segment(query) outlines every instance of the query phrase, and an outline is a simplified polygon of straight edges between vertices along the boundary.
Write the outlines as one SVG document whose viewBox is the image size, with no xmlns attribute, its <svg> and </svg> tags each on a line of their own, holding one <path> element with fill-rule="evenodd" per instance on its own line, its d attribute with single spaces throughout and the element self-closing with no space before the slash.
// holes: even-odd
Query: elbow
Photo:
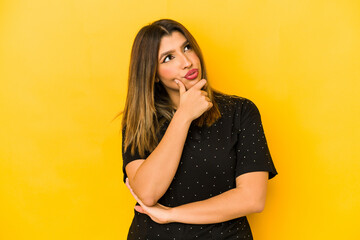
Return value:
<svg viewBox="0 0 360 240">
<path fill-rule="evenodd" d="M 248 196 L 247 205 L 249 214 L 254 213 L 260 213 L 264 210 L 265 206 L 265 200 L 266 200 L 265 196 L 260 196 L 255 194 Z"/>
<path fill-rule="evenodd" d="M 265 206 L 265 204 L 263 203 L 256 203 L 258 204 L 254 204 L 253 208 L 253 212 L 256 213 L 260 213 L 264 210 Z"/>
<path fill-rule="evenodd" d="M 154 206 L 157 203 L 158 199 L 153 192 L 154 191 L 145 190 L 145 191 L 142 189 L 138 189 L 138 185 L 134 184 L 130 190 L 137 201 L 140 205 L 140 200 L 142 204 L 148 207 Z"/>
<path fill-rule="evenodd" d="M 260 213 L 264 210 L 265 206 L 265 200 L 261 200 L 257 199 L 257 200 L 252 201 L 251 208 L 251 212 L 256 213 Z"/>
<path fill-rule="evenodd" d="M 150 197 L 144 197 L 146 198 L 142 198 L 141 200 L 144 205 L 148 207 L 150 207 L 154 206 L 157 202 L 158 201 L 154 198 Z"/>
<path fill-rule="evenodd" d="M 158 200 L 154 195 L 155 194 L 147 193 L 141 193 L 143 194 L 139 194 L 138 197 L 142 203 L 146 206 L 150 207 L 155 205 L 156 204 Z"/>
</svg>

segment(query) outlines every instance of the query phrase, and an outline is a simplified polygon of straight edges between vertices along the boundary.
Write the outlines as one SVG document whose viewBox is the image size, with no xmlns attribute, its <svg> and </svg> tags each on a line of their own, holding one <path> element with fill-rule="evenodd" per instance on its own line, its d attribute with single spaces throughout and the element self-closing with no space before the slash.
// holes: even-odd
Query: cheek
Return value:
<svg viewBox="0 0 360 240">
<path fill-rule="evenodd" d="M 191 55 L 191 58 L 192 62 L 198 64 L 196 65 L 200 65 L 200 60 L 198 56 L 194 53 Z"/>
<path fill-rule="evenodd" d="M 163 67 L 162 67 L 158 69 L 158 74 L 160 78 L 164 78 L 164 79 L 168 78 L 172 78 L 174 76 L 174 72 L 175 73 L 173 68 Z"/>
</svg>

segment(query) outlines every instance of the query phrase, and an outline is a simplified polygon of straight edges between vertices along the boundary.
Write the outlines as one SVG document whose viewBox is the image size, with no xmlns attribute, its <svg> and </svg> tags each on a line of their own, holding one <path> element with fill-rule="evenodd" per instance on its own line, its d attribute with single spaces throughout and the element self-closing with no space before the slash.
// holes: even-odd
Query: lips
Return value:
<svg viewBox="0 0 360 240">
<path fill-rule="evenodd" d="M 197 78 L 199 71 L 198 73 L 198 69 L 192 69 L 185 75 L 184 79 L 185 78 L 188 80 L 192 80 L 196 78 Z"/>
</svg>

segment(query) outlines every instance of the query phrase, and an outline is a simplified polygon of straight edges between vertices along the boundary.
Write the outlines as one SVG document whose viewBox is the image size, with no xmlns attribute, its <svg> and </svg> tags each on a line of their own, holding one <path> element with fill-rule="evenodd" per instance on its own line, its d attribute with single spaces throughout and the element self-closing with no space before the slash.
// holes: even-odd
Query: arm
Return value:
<svg viewBox="0 0 360 240">
<path fill-rule="evenodd" d="M 261 212 L 264 208 L 266 195 L 268 176 L 268 172 L 251 172 L 249 173 L 243 174 L 236 178 L 236 188 L 230 190 L 214 197 L 201 201 L 185 204 L 174 208 L 170 208 L 157 204 L 152 207 L 147 207 L 138 201 L 140 205 L 135 208 L 139 212 L 147 214 L 155 221 L 159 223 L 163 223 L 178 222 L 190 224 L 207 224 L 223 222 L 257 212 Z M 136 200 L 136 195 L 132 192 Z"/>
<path fill-rule="evenodd" d="M 214 197 L 204 200 L 183 205 L 176 207 L 171 210 L 170 219 L 171 221 L 191 224 L 207 224 L 223 222 L 253 213 L 260 212 L 264 209 L 265 203 L 267 184 L 268 176 L 268 172 L 252 172 L 241 175 L 236 178 L 236 188 L 232 189 Z"/>
<path fill-rule="evenodd" d="M 129 163 L 126 167 L 126 172 L 131 183 L 132 188 L 145 205 L 151 206 L 155 204 L 159 198 L 163 195 L 168 188 L 177 170 L 187 133 L 191 122 L 185 119 L 183 115 L 177 110 L 162 139 L 158 145 L 146 160 L 136 160 Z"/>
<path fill-rule="evenodd" d="M 146 206 L 154 206 L 157 202 L 166 191 L 170 185 L 177 170 L 190 124 L 195 119 L 213 106 L 205 92 L 200 89 L 206 84 L 206 80 L 200 81 L 186 92 L 185 86 L 179 81 L 180 105 L 169 125 L 162 139 L 158 145 L 146 160 L 136 160 L 130 163 L 126 167 L 126 172 L 130 181 L 133 191 Z"/>
</svg>

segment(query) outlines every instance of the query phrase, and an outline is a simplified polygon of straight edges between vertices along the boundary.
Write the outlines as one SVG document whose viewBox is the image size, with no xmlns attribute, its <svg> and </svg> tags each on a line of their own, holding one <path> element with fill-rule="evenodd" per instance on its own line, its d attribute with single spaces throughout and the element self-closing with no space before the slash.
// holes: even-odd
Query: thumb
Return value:
<svg viewBox="0 0 360 240">
<path fill-rule="evenodd" d="M 179 87 L 179 90 L 180 96 L 184 94 L 186 92 L 186 88 L 184 84 L 179 80 L 175 79 L 174 81 L 176 82 Z"/>
<path fill-rule="evenodd" d="M 145 213 L 144 209 L 140 206 L 139 205 L 135 205 L 134 209 L 138 212 L 145 214 L 143 213 Z"/>
</svg>

